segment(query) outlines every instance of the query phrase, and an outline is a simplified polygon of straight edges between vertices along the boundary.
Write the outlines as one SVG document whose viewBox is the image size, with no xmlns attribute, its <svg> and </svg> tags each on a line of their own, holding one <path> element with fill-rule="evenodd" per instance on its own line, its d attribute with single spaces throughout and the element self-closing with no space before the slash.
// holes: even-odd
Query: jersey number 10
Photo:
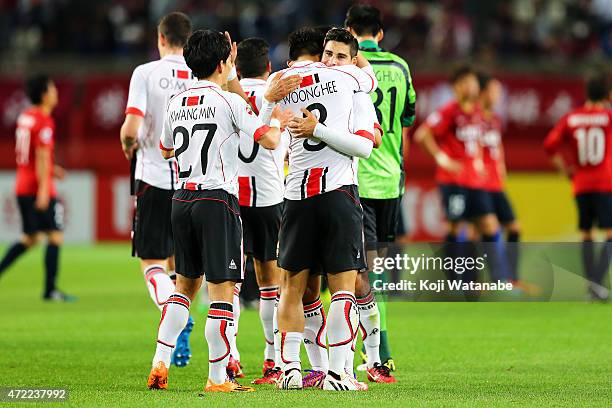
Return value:
<svg viewBox="0 0 612 408">
<path fill-rule="evenodd" d="M 579 128 L 575 130 L 574 135 L 578 144 L 578 157 L 580 165 L 584 166 L 588 165 L 595 166 L 599 165 L 603 160 L 605 156 L 605 133 L 603 129 L 599 127 L 593 127 L 589 128 Z"/>
</svg>

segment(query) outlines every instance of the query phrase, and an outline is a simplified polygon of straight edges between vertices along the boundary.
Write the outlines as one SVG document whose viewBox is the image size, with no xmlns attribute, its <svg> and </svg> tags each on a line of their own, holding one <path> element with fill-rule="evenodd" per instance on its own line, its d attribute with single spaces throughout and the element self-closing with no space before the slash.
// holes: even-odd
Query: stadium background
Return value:
<svg viewBox="0 0 612 408">
<path fill-rule="evenodd" d="M 56 77 L 61 101 L 54 114 L 57 124 L 57 162 L 72 171 L 59 188 L 66 207 L 66 238 L 68 242 L 116 241 L 129 239 L 133 203 L 129 195 L 128 165 L 119 148 L 118 136 L 126 100 L 131 69 L 149 59 L 156 58 L 155 22 L 167 11 L 175 8 L 187 11 L 196 26 L 229 30 L 237 40 L 251 36 L 262 36 L 271 43 L 274 67 L 283 67 L 287 53 L 286 36 L 294 28 L 309 24 L 341 24 L 350 1 L 176 1 L 153 0 L 111 1 L 74 1 L 8 0 L 0 4 L 0 148 L 4 153 L 14 150 L 15 118 L 27 103 L 22 87 L 23 74 L 44 70 Z M 500 76 L 504 84 L 504 99 L 499 111 L 504 119 L 504 137 L 509 174 L 508 189 L 524 229 L 524 240 L 575 240 L 575 213 L 568 182 L 554 173 L 540 145 L 547 131 L 561 115 L 584 100 L 582 76 L 595 66 L 609 66 L 612 53 L 612 2 L 608 0 L 580 1 L 576 0 L 502 1 L 451 0 L 443 1 L 372 1 L 384 11 L 386 31 L 383 46 L 402 55 L 410 65 L 417 94 L 417 123 L 452 96 L 446 81 L 447 69 L 456 61 L 470 61 Z M 405 155 L 407 188 L 402 209 L 407 240 L 436 240 L 442 237 L 442 212 L 432 176 L 434 163 L 416 146 Z M 20 222 L 12 191 L 14 160 L 12 153 L 0 156 L 0 242 L 7 242 L 18 235 Z"/>
<path fill-rule="evenodd" d="M 196 403 L 232 406 L 226 395 L 196 399 L 206 372 L 206 346 L 202 338 L 205 315 L 196 309 L 192 364 L 185 370 L 173 370 L 169 393 L 149 393 L 145 387 L 159 314 L 149 301 L 136 260 L 129 258 L 129 235 L 133 202 L 129 195 L 128 166 L 120 150 L 119 137 L 130 75 L 134 66 L 157 57 L 154 26 L 165 12 L 176 9 L 187 12 L 196 26 L 229 30 L 236 40 L 258 34 L 271 42 L 275 69 L 284 66 L 287 32 L 306 24 L 342 24 L 349 0 L 276 1 L 158 0 L 5 0 L 0 3 L 0 157 L 0 248 L 18 236 L 20 223 L 13 193 L 15 118 L 27 103 L 21 84 L 25 74 L 44 70 L 56 77 L 61 102 L 54 114 L 57 125 L 57 161 L 71 172 L 59 188 L 66 207 L 68 245 L 62 249 L 60 287 L 80 298 L 77 304 L 47 304 L 40 301 L 43 246 L 24 256 L 0 281 L 0 387 L 68 387 L 71 406 L 189 406 Z M 451 95 L 445 80 L 450 66 L 457 61 L 471 61 L 500 75 L 504 85 L 504 100 L 500 110 L 505 122 L 505 141 L 509 171 L 508 188 L 523 226 L 525 240 L 577 240 L 574 209 L 569 182 L 553 172 L 540 144 L 557 117 L 584 100 L 582 77 L 594 67 L 611 67 L 612 50 L 612 0 L 450 0 L 446 1 L 371 1 L 384 11 L 386 30 L 383 46 L 404 56 L 410 65 L 418 97 L 418 123 Z M 608 406 L 610 401 L 610 307 L 580 303 L 439 303 L 395 302 L 388 305 L 388 323 L 399 383 L 393 386 L 374 384 L 366 394 L 286 393 L 260 387 L 255 395 L 234 396 L 233 404 L 247 407 L 377 405 L 492 407 L 497 406 Z M 402 211 L 409 231 L 408 240 L 440 239 L 442 214 L 433 180 L 433 164 L 417 146 L 406 154 L 407 188 Z M 243 310 L 239 340 L 247 382 L 260 374 L 262 335 L 256 310 Z M 582 281 L 570 281 L 582 292 Z"/>
</svg>

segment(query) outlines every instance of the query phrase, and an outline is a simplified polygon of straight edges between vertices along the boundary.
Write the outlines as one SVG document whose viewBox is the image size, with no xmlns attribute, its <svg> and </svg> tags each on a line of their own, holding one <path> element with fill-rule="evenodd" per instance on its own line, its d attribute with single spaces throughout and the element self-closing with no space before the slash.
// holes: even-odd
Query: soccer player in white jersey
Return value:
<svg viewBox="0 0 612 408">
<path fill-rule="evenodd" d="M 303 387 L 322 387 L 329 364 L 325 339 L 327 331 L 327 327 L 325 315 L 319 296 L 320 286 L 320 279 L 313 279 L 312 272 L 303 301 L 305 323 L 304 338 L 304 343 L 312 369 L 303 377 Z M 356 56 L 351 57 L 350 45 L 355 43 L 353 37 L 347 34 L 346 30 L 340 30 L 329 27 L 321 27 L 321 46 L 322 62 L 329 66 L 356 64 L 357 60 Z M 378 122 L 372 101 L 369 95 L 362 92 L 358 92 L 353 95 L 353 131 L 369 128 L 373 124 L 375 131 L 374 149 L 382 142 L 382 130 Z M 346 363 L 345 371 L 353 377 L 354 339 L 352 348 Z M 367 385 L 363 383 L 357 383 L 358 389 L 367 389 Z M 356 50 L 352 52 L 356 54 Z"/>
<path fill-rule="evenodd" d="M 240 144 L 238 172 L 239 192 L 245 254 L 253 258 L 255 273 L 260 292 L 259 313 L 263 329 L 265 341 L 263 377 L 255 380 L 253 384 L 274 383 L 280 374 L 280 368 L 275 370 L 274 326 L 273 322 L 275 307 L 280 281 L 280 271 L 277 266 L 277 254 L 278 234 L 280 226 L 284 186 L 284 161 L 288 144 L 288 133 L 284 132 L 281 137 L 281 142 L 275 150 L 265 150 L 250 138 L 241 137 Z M 271 72 L 271 64 L 269 58 L 269 44 L 261 38 L 248 38 L 239 43 L 236 65 L 241 85 L 250 101 L 255 113 L 259 113 L 267 79 Z M 296 86 L 302 81 L 298 75 Z"/>
<path fill-rule="evenodd" d="M 177 278 L 175 291 L 165 304 L 158 330 L 157 346 L 147 387 L 154 389 L 167 389 L 168 368 L 173 347 L 180 332 L 188 321 L 190 304 L 206 276 L 210 305 L 204 334 L 208 344 L 209 370 L 205 392 L 246 392 L 254 390 L 229 379 L 226 372 L 230 351 L 228 338 L 233 335 L 233 291 L 235 283 L 243 279 L 242 229 L 238 201 L 238 151 L 240 137 L 251 137 L 265 149 L 275 149 L 279 143 L 281 126 L 285 125 L 291 112 L 280 113 L 279 108 L 272 112 L 270 126 L 264 125 L 240 96 L 222 90 L 234 65 L 230 42 L 223 34 L 209 30 L 197 30 L 189 39 L 184 48 L 186 62 L 198 80 L 186 91 L 178 94 L 170 100 L 165 115 L 163 131 L 159 145 L 165 158 L 176 157 L 178 165 L 179 188 L 173 195 L 171 216 L 175 249 Z"/>
<path fill-rule="evenodd" d="M 289 39 L 290 68 L 276 73 L 274 77 L 297 73 L 302 77 L 300 88 L 283 98 L 279 104 L 290 109 L 296 114 L 302 113 L 306 118 L 291 121 L 289 129 L 291 134 L 289 160 L 290 165 L 285 190 L 285 203 L 279 238 L 279 265 L 283 270 L 278 317 L 283 372 L 278 385 L 284 389 L 302 389 L 301 364 L 299 354 L 303 337 L 304 321 L 302 300 L 310 272 L 321 270 L 327 275 L 332 298 L 328 320 L 329 368 L 322 387 L 327 390 L 357 390 L 355 383 L 343 370 L 358 324 L 357 308 L 354 293 L 357 270 L 365 268 L 362 212 L 357 191 L 355 157 L 368 157 L 373 147 L 373 127 L 351 132 L 353 99 L 354 92 L 372 92 L 376 87 L 376 81 L 371 68 L 360 69 L 352 65 L 341 67 L 328 67 L 319 62 L 319 36 L 314 29 L 305 28 L 292 33 Z M 264 99 L 261 116 L 265 119 L 273 104 Z"/>
<path fill-rule="evenodd" d="M 171 273 L 174 268 L 173 256 L 174 252 L 170 219 L 171 207 L 171 198 L 178 181 L 176 160 L 165 161 L 159 151 L 159 135 L 161 134 L 164 110 L 170 97 L 188 88 L 193 81 L 193 76 L 183 57 L 183 48 L 192 30 L 190 19 L 184 13 L 174 12 L 162 18 L 158 26 L 158 48 L 161 59 L 138 66 L 133 73 L 130 84 L 125 121 L 121 129 L 121 142 L 125 157 L 132 162 L 132 192 L 136 198 L 132 237 L 133 246 L 132 255 L 141 259 L 141 266 L 149 293 L 154 303 L 160 310 L 174 290 L 174 284 L 167 272 Z M 178 342 L 172 357 L 172 363 L 180 367 L 188 363 L 190 356 L 189 337 L 194 321 L 190 318 Z"/>
<path fill-rule="evenodd" d="M 379 353 L 380 339 L 380 324 L 376 302 L 368 286 L 366 291 L 362 290 L 361 279 L 367 278 L 367 270 L 361 270 L 356 283 L 356 291 L 360 325 L 360 331 L 369 356 L 367 370 L 369 379 L 374 382 L 385 383 L 395 382 L 395 378 L 390 373 L 388 368 L 381 364 Z M 356 63 L 356 56 L 357 50 L 352 49 L 351 45 L 354 45 L 353 36 L 344 29 L 334 28 L 327 33 L 324 43 L 324 49 L 322 60 L 327 66 L 341 66 Z M 363 116 L 374 122 L 375 132 L 375 146 L 379 146 L 382 141 L 382 129 L 378 121 L 372 100 L 369 96 L 363 93 L 356 93 L 354 99 L 354 110 L 358 118 Z M 355 338 L 345 369 L 349 374 L 353 376 Z"/>
</svg>

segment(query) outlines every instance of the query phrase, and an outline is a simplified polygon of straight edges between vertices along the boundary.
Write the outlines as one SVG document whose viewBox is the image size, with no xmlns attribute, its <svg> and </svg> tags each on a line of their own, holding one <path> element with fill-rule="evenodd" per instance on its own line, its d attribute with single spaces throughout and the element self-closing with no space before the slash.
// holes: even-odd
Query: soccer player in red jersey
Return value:
<svg viewBox="0 0 612 408">
<path fill-rule="evenodd" d="M 437 165 L 436 180 L 439 184 L 449 226 L 446 240 L 449 250 L 454 252 L 460 248 L 452 244 L 457 242 L 465 222 L 473 222 L 483 242 L 495 242 L 499 237 L 499 223 L 496 216 L 490 194 L 485 190 L 485 178 L 480 140 L 483 127 L 483 116 L 478 100 L 480 90 L 477 75 L 470 66 L 458 66 L 450 78 L 456 98 L 428 117 L 425 123 L 418 128 L 415 134 L 415 139 L 435 160 Z M 505 276 L 500 276 L 501 268 L 496 268 L 497 259 L 491 259 L 493 278 L 505 279 Z M 464 275 L 462 279 L 471 279 Z"/>
<path fill-rule="evenodd" d="M 612 113 L 607 100 L 611 88 L 604 75 L 594 77 L 588 80 L 586 86 L 587 102 L 582 106 L 566 114 L 551 131 L 544 142 L 544 147 L 551 156 L 554 164 L 558 169 L 572 179 L 574 193 L 578 210 L 579 224 L 583 242 L 582 249 L 584 267 L 586 276 L 589 281 L 588 291 L 592 299 L 606 301 L 609 296 L 609 291 L 603 284 L 605 275 L 608 270 L 612 254 Z M 593 241 L 595 224 L 605 233 L 606 243 L 598 261 L 596 263 Z M 564 157 L 561 150 L 564 144 L 571 147 L 571 158 Z"/>
<path fill-rule="evenodd" d="M 54 177 L 63 178 L 65 172 L 60 166 L 54 166 L 54 137 L 55 125 L 51 114 L 58 101 L 58 92 L 54 83 L 47 75 L 38 75 L 29 79 L 26 84 L 26 93 L 33 105 L 20 114 L 17 121 L 16 136 L 16 156 L 17 170 L 15 191 L 22 220 L 23 235 L 20 240 L 11 246 L 0 263 L 0 275 L 20 256 L 39 241 L 40 233 L 44 233 L 48 240 L 45 256 L 46 277 L 43 298 L 49 301 L 74 301 L 74 297 L 68 295 L 57 289 L 56 285 L 58 270 L 59 249 L 63 241 L 62 227 L 63 221 L 63 208 L 57 197 Z"/>
<path fill-rule="evenodd" d="M 506 252 L 508 257 L 510 278 L 514 281 L 518 281 L 517 267 L 518 263 L 518 243 L 520 239 L 520 228 L 511 204 L 504 190 L 504 180 L 506 176 L 506 169 L 502 139 L 502 124 L 501 119 L 495 110 L 502 96 L 502 87 L 500 81 L 484 73 L 479 73 L 479 80 L 481 92 L 479 100 L 483 116 L 483 131 L 481 137 L 481 142 L 485 175 L 485 182 L 484 189 L 490 193 L 495 213 L 499 222 L 503 227 L 506 233 L 506 241 L 511 244 L 506 246 Z"/>
</svg>

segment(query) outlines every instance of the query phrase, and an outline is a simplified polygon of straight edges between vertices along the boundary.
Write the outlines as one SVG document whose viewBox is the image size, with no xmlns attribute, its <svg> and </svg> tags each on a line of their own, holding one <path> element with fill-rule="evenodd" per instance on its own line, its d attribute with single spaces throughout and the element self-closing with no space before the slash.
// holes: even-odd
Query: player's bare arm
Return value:
<svg viewBox="0 0 612 408">
<path fill-rule="evenodd" d="M 168 160 L 174 157 L 175 155 L 174 149 L 167 150 L 163 149 L 161 151 L 162 157 L 166 160 Z"/>
<path fill-rule="evenodd" d="M 379 148 L 381 146 L 382 142 L 382 136 L 383 136 L 382 132 L 379 128 L 375 128 L 374 130 L 374 134 L 375 140 L 374 138 L 374 143 L 373 147 L 375 148 Z"/>
<path fill-rule="evenodd" d="M 257 141 L 261 146 L 267 149 L 272 150 L 277 148 L 280 142 L 281 129 L 286 127 L 289 122 L 293 117 L 293 113 L 288 109 L 283 110 L 277 105 L 272 112 L 269 130 L 260 137 Z"/>
<path fill-rule="evenodd" d="M 66 169 L 61 166 L 57 165 L 54 165 L 53 170 L 53 177 L 59 180 L 63 180 L 66 177 L 67 173 Z"/>
<path fill-rule="evenodd" d="M 433 133 L 427 124 L 425 124 L 418 128 L 415 134 L 415 141 L 421 145 L 428 154 L 432 156 L 438 165 L 446 170 L 454 173 L 458 173 L 461 171 L 462 167 L 461 163 L 451 158 L 443 151 L 439 147 L 435 140 Z"/>
<path fill-rule="evenodd" d="M 316 126 L 319 122 L 316 116 L 309 111 L 305 109 L 301 109 L 305 116 L 304 118 L 293 118 L 290 122 L 288 128 L 292 136 L 296 138 L 309 138 L 313 137 Z"/>
<path fill-rule="evenodd" d="M 572 177 L 574 172 L 574 168 L 570 165 L 567 164 L 565 160 L 561 154 L 556 154 L 551 157 L 551 161 L 555 168 L 561 173 L 570 178 Z"/>
<path fill-rule="evenodd" d="M 222 87 L 223 89 L 236 94 L 242 98 L 248 103 L 250 103 L 239 81 L 238 77 L 236 73 L 235 63 L 237 55 L 237 46 L 236 42 L 233 42 L 229 33 L 230 32 L 225 31 L 224 34 L 231 46 L 230 53 L 230 61 L 232 68 L 232 70 L 228 79 L 227 85 Z"/>
<path fill-rule="evenodd" d="M 371 66 L 367 59 L 363 56 L 362 52 L 358 52 L 357 54 L 356 61 L 355 65 L 358 67 L 363 69 L 363 68 Z"/>
<path fill-rule="evenodd" d="M 284 76 L 276 74 L 272 77 L 269 85 L 264 95 L 265 101 L 273 103 L 277 103 L 289 94 L 299 88 L 301 81 L 300 75 L 294 75 Z"/>
<path fill-rule="evenodd" d="M 43 211 L 48 208 L 50 199 L 50 184 L 49 175 L 52 171 L 51 166 L 51 149 L 44 147 L 40 147 L 35 150 L 36 171 L 38 186 L 35 205 L 38 210 Z"/>
<path fill-rule="evenodd" d="M 411 143 L 410 132 L 410 127 L 402 127 L 403 150 L 404 155 L 408 154 L 410 147 Z"/>
<path fill-rule="evenodd" d="M 271 76 L 268 81 L 268 85 L 262 101 L 262 105 L 260 109 L 259 116 L 262 122 L 268 124 L 270 120 L 272 111 L 277 103 L 290 93 L 299 88 L 301 81 L 300 75 L 293 75 L 284 77 L 280 74 L 276 74 Z"/>
<path fill-rule="evenodd" d="M 131 160 L 134 154 L 138 148 L 138 131 L 143 120 L 141 116 L 133 114 L 127 114 L 123 124 L 120 131 L 120 138 L 123 152 L 127 160 Z"/>
</svg>

